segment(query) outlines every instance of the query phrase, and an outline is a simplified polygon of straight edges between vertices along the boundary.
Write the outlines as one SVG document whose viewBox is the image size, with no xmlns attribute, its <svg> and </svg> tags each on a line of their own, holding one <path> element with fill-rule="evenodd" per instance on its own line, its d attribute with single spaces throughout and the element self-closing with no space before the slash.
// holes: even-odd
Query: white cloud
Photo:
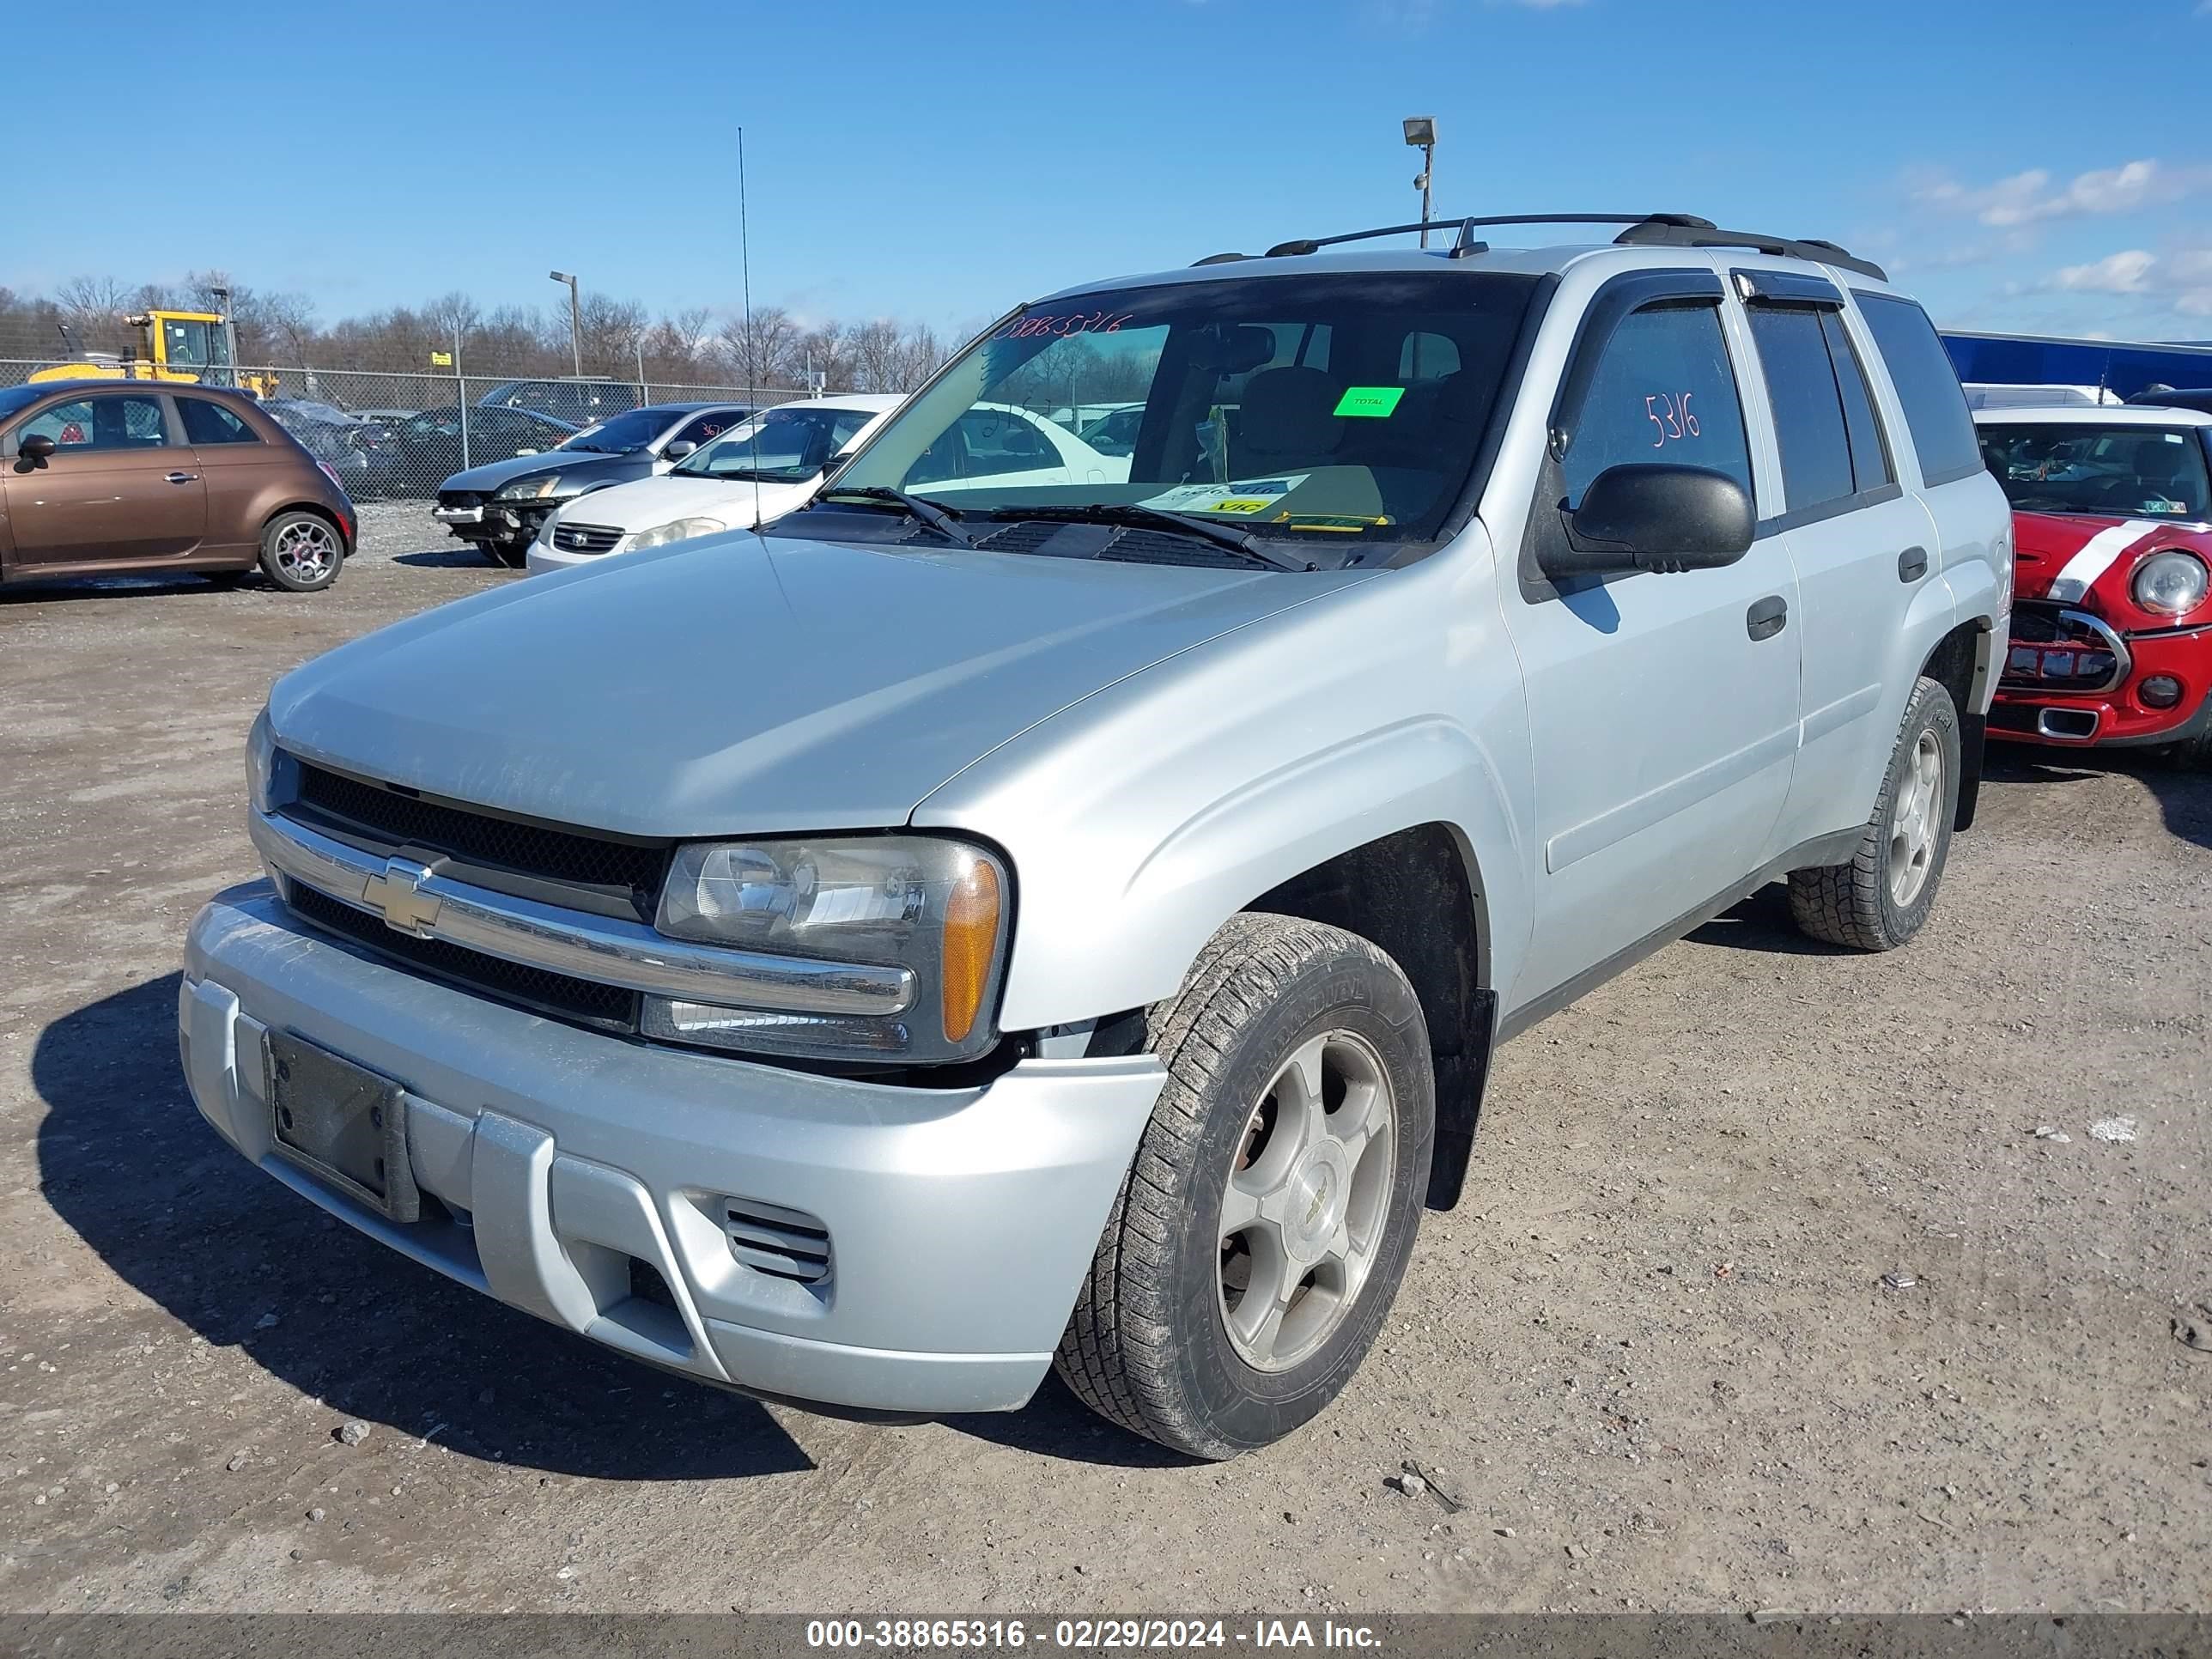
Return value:
<svg viewBox="0 0 2212 1659">
<path fill-rule="evenodd" d="M 2130 296 L 2156 309 L 2184 316 L 2212 318 L 2212 247 L 2185 248 L 2162 255 L 2142 249 L 2124 249 L 2087 264 L 2060 267 L 2043 287 L 2047 290 Z"/>
<path fill-rule="evenodd" d="M 2146 250 L 2134 249 L 2118 252 L 2092 263 L 2061 268 L 2052 278 L 2056 286 L 2066 290 L 2118 294 L 2141 294 L 2147 291 L 2146 278 L 2159 262 L 2155 255 Z"/>
<path fill-rule="evenodd" d="M 1911 185 L 1912 198 L 1922 206 L 1941 212 L 1972 217 L 1986 227 L 2014 228 L 2064 217 L 2116 214 L 2179 200 L 2212 187 L 2212 167 L 2170 167 L 2154 158 L 2129 161 L 2119 167 L 2084 172 L 2062 183 L 2045 169 L 2028 169 L 1982 186 L 1967 186 L 1942 173 L 1923 174 Z"/>
</svg>

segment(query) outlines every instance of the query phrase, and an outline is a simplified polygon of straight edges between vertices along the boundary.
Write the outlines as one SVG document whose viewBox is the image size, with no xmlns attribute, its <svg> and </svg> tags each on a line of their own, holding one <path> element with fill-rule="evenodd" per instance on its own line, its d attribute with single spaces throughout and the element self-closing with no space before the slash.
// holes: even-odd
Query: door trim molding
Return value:
<svg viewBox="0 0 2212 1659">
<path fill-rule="evenodd" d="M 1799 746 L 1800 722 L 1794 720 L 1789 725 L 1549 838 L 1544 845 L 1546 870 L 1555 874 L 1574 864 L 1655 824 L 1794 754 Z"/>
</svg>

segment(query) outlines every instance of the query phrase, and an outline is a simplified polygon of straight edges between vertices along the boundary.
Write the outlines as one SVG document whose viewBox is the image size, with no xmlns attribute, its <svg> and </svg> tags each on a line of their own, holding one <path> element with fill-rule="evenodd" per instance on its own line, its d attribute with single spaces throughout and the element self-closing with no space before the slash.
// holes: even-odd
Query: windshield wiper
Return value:
<svg viewBox="0 0 2212 1659">
<path fill-rule="evenodd" d="M 1001 508 L 988 515 L 993 518 L 1144 526 L 1202 540 L 1271 568 L 1294 573 L 1309 573 L 1319 568 L 1313 562 L 1272 550 L 1245 531 L 1198 516 L 1137 503 L 1095 503 L 1073 506 L 1046 506 Z"/>
<path fill-rule="evenodd" d="M 886 486 L 862 486 L 833 489 L 817 499 L 824 501 L 853 500 L 885 503 L 901 507 L 912 518 L 961 546 L 973 546 L 973 537 L 956 522 L 958 514 L 906 491 Z"/>
</svg>

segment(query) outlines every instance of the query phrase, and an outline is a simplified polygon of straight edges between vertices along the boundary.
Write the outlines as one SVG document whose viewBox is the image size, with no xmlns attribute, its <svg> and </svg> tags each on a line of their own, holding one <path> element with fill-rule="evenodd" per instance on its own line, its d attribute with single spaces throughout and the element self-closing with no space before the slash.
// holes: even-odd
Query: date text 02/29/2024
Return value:
<svg viewBox="0 0 2212 1659">
<path fill-rule="evenodd" d="M 1381 1638 L 1370 1626 L 1293 1619 L 1258 1619 L 1246 1626 L 1217 1619 L 1063 1619 L 1034 1628 L 1019 1618 L 816 1620 L 807 1624 L 805 1638 L 809 1649 L 874 1650 L 943 1650 L 953 1651 L 1022 1649 L 1032 1645 L 1068 1650 L 1225 1649 L 1240 1646 L 1255 1649 L 1374 1649 Z"/>
</svg>

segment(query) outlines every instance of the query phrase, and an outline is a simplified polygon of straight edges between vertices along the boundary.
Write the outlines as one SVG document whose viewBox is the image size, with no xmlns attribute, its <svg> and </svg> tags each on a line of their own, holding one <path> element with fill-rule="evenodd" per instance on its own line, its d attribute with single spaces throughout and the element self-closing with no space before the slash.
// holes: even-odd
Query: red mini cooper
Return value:
<svg viewBox="0 0 2212 1659">
<path fill-rule="evenodd" d="M 1990 735 L 2051 744 L 2174 745 L 2197 763 L 2212 763 L 2212 413 L 2154 406 L 1984 408 L 1975 416 L 1984 459 L 2014 505 L 2016 574 L 2010 646 L 1988 728 Z"/>
</svg>

